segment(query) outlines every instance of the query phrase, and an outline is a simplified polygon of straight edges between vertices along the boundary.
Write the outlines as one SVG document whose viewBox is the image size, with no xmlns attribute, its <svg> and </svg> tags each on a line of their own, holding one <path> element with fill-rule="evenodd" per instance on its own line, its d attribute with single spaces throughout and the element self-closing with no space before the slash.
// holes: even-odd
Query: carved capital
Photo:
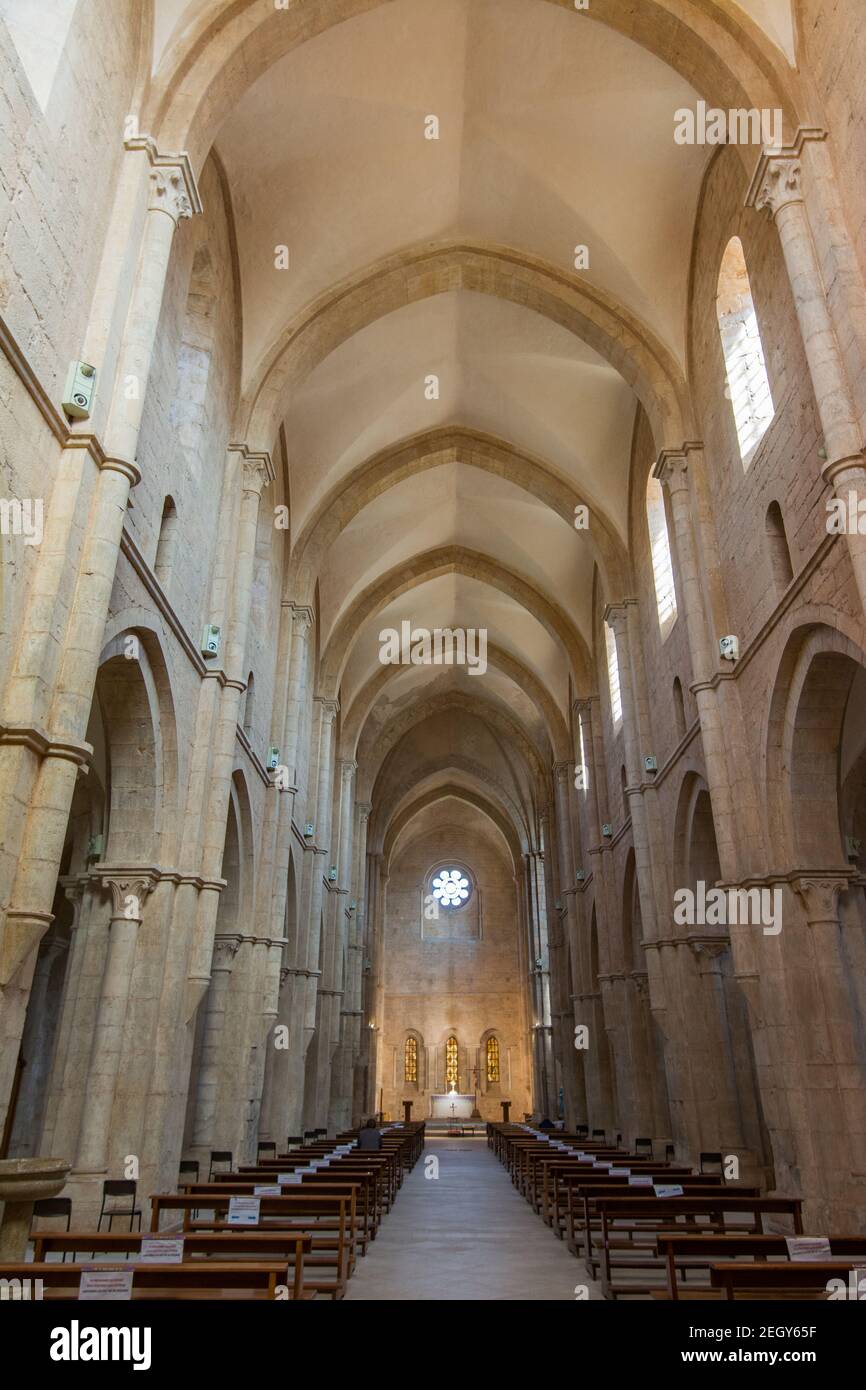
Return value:
<svg viewBox="0 0 866 1390">
<path fill-rule="evenodd" d="M 219 971 L 230 972 L 241 944 L 241 936 L 217 936 L 214 941 L 212 964 L 212 971 Z"/>
<path fill-rule="evenodd" d="M 311 629 L 313 624 L 313 612 L 309 607 L 303 606 L 293 605 L 292 623 L 293 625 L 293 634 L 301 638 L 305 638 Z"/>
<path fill-rule="evenodd" d="M 339 709 L 339 705 L 337 701 L 332 699 L 316 695 L 315 700 L 320 707 L 320 716 L 323 724 L 327 726 L 331 725 L 336 719 Z"/>
<path fill-rule="evenodd" d="M 701 443 L 696 441 L 688 441 L 680 448 L 668 448 L 662 449 L 653 468 L 653 477 L 657 479 L 672 497 L 687 493 L 689 487 L 688 474 L 690 453 L 703 449 Z"/>
<path fill-rule="evenodd" d="M 704 957 L 708 960 L 714 962 L 730 948 L 730 937 L 726 936 L 705 934 L 701 935 L 691 934 L 686 938 L 687 944 L 697 959 Z"/>
<path fill-rule="evenodd" d="M 175 224 L 182 220 L 191 218 L 194 211 L 183 168 L 179 165 L 164 164 L 152 168 L 150 175 L 150 186 L 148 210 L 164 212 L 171 217 Z"/>
<path fill-rule="evenodd" d="M 752 203 L 756 211 L 769 211 L 774 219 L 785 206 L 803 201 L 802 186 L 802 170 L 799 157 L 788 154 L 763 157 L 751 195 Z"/>
<path fill-rule="evenodd" d="M 617 636 L 627 636 L 628 607 L 634 604 L 636 600 L 626 599 L 618 603 L 606 605 L 603 615 L 603 619 Z"/>
<path fill-rule="evenodd" d="M 349 783 L 357 770 L 357 762 L 350 760 L 341 760 L 339 764 L 342 782 L 345 784 Z"/>
<path fill-rule="evenodd" d="M 253 496 L 259 499 L 266 486 L 272 481 L 272 469 L 269 465 L 268 455 L 248 455 L 244 457 L 243 468 L 242 490 L 245 495 Z"/>
<path fill-rule="evenodd" d="M 111 894 L 112 903 L 111 920 L 142 922 L 144 903 L 159 881 L 159 871 L 152 868 L 113 868 L 101 867 L 95 871 L 102 887 Z"/>
<path fill-rule="evenodd" d="M 573 778 L 573 771 L 574 765 L 573 761 L 564 760 L 555 763 L 553 770 L 556 781 L 563 785 L 571 786 Z"/>
<path fill-rule="evenodd" d="M 805 914 L 810 925 L 836 922 L 838 918 L 838 897 L 848 886 L 848 875 L 829 873 L 822 875 L 801 876 L 792 880 L 792 885 L 803 904 Z"/>
<path fill-rule="evenodd" d="M 161 153 L 153 137 L 146 134 L 135 134 L 124 140 L 124 147 L 130 151 L 139 151 L 145 153 L 151 168 L 150 182 L 151 188 L 150 209 L 164 211 L 175 221 L 202 213 L 202 204 L 191 161 L 186 151 Z"/>
</svg>

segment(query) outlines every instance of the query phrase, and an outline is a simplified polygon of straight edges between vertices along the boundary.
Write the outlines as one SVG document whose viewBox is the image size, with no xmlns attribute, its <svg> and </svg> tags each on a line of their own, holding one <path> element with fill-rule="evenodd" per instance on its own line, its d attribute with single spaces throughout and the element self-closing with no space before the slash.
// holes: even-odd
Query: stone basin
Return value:
<svg viewBox="0 0 866 1390">
<path fill-rule="evenodd" d="M 71 1165 L 67 1160 L 36 1157 L 5 1160 L 0 1160 L 0 1200 L 4 1203 L 2 1221 L 0 1225 L 0 1262 L 14 1262 L 24 1260 L 32 1219 L 33 1205 L 36 1201 L 57 1196 L 65 1185 Z"/>
</svg>

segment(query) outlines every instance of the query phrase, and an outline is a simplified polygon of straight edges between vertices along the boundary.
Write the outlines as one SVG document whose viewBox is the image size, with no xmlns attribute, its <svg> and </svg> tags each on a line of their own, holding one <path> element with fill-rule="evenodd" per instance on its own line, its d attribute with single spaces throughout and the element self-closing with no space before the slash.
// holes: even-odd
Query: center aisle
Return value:
<svg viewBox="0 0 866 1390">
<path fill-rule="evenodd" d="M 344 1297 L 350 1301 L 575 1300 L 575 1284 L 587 1284 L 583 1262 L 575 1258 L 514 1189 L 507 1174 L 482 1139 L 428 1138 L 424 1153 L 404 1182 L 393 1209 L 383 1222 L 365 1258 L 359 1260 Z M 598 1284 L 589 1284 L 589 1298 L 602 1298 Z M 438 1159 L 438 1177 L 424 1175 L 435 1168 L 430 1159 Z"/>
</svg>

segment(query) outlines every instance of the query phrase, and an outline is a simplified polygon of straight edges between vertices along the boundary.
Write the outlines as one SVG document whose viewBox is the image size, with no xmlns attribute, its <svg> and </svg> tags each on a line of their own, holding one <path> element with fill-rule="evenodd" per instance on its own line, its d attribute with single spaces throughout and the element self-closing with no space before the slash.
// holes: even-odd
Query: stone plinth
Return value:
<svg viewBox="0 0 866 1390">
<path fill-rule="evenodd" d="M 55 1197 L 62 1191 L 71 1165 L 63 1160 L 37 1157 L 0 1161 L 0 1199 L 4 1204 L 2 1225 L 0 1225 L 0 1262 L 19 1262 L 24 1259 L 32 1221 L 34 1203 L 39 1200 Z"/>
</svg>

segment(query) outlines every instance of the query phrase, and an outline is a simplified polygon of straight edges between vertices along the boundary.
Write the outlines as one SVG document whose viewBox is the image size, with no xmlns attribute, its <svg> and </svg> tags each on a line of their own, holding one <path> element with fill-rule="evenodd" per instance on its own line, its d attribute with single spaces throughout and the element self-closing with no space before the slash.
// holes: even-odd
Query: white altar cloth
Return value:
<svg viewBox="0 0 866 1390">
<path fill-rule="evenodd" d="M 431 1094 L 432 1111 L 431 1118 L 438 1119 L 470 1119 L 474 1108 L 474 1096 L 462 1094 L 451 1093 L 449 1094 Z"/>
</svg>

